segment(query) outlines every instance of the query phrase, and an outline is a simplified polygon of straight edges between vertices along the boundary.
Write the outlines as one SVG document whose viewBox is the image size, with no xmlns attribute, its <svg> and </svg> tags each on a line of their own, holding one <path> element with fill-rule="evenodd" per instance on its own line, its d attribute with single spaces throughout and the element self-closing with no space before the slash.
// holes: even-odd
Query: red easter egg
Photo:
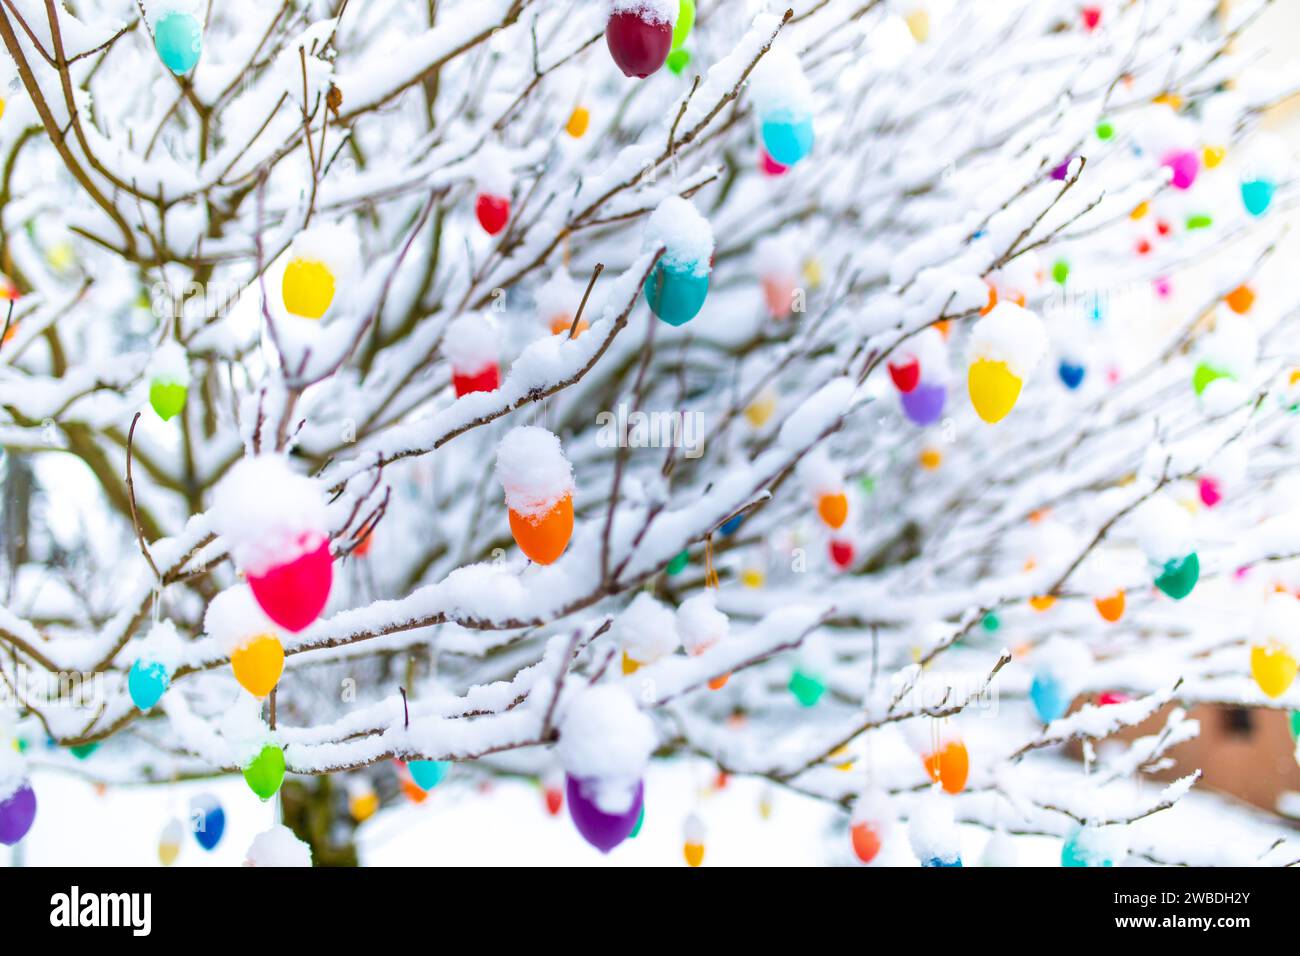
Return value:
<svg viewBox="0 0 1300 956">
<path fill-rule="evenodd" d="M 457 398 L 476 392 L 489 392 L 494 391 L 500 386 L 500 372 L 498 363 L 493 363 L 480 370 L 470 373 L 462 373 L 453 370 L 452 383 Z"/>
<path fill-rule="evenodd" d="M 914 357 L 909 357 L 897 363 L 891 362 L 887 365 L 890 376 L 897 389 L 902 393 L 911 393 L 919 383 L 920 369 L 919 361 Z"/>
<path fill-rule="evenodd" d="M 323 539 L 317 547 L 284 564 L 273 567 L 261 575 L 248 574 L 248 583 L 259 605 L 272 621 L 290 631 L 299 632 L 315 621 L 327 603 L 332 583 L 332 561 L 328 539 Z"/>
<path fill-rule="evenodd" d="M 660 69 L 664 64 L 671 49 L 673 28 L 668 22 L 651 23 L 635 12 L 618 12 L 609 18 L 606 30 L 607 43 L 613 60 L 627 77 L 646 78 Z"/>
<path fill-rule="evenodd" d="M 504 229 L 508 221 L 510 212 L 510 201 L 507 197 L 499 196 L 488 193 L 480 193 L 476 203 L 476 215 L 481 226 L 490 235 L 496 236 Z"/>
<path fill-rule="evenodd" d="M 832 539 L 830 543 L 830 556 L 835 565 L 842 569 L 849 567 L 854 559 L 854 549 L 851 542 L 840 539 Z"/>
<path fill-rule="evenodd" d="M 1095 30 L 1099 24 L 1102 14 L 1101 8 L 1097 6 L 1086 6 L 1081 9 L 1081 14 L 1084 26 L 1089 31 Z"/>
<path fill-rule="evenodd" d="M 563 804 L 563 791 L 557 787 L 547 787 L 545 790 L 545 803 L 547 811 L 550 816 L 557 816 L 561 811 Z"/>
</svg>

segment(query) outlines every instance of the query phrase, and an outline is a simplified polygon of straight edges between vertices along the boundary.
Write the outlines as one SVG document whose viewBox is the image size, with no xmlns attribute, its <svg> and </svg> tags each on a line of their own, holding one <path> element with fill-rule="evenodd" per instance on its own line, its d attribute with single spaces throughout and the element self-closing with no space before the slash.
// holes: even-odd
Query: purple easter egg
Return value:
<svg viewBox="0 0 1300 956">
<path fill-rule="evenodd" d="M 942 416 L 946 399 L 946 385 L 921 382 L 910 392 L 901 394 L 901 401 L 904 412 L 913 423 L 919 426 L 927 426 L 938 422 Z"/>
<path fill-rule="evenodd" d="M 0 843 L 11 847 L 21 841 L 31 828 L 36 812 L 36 800 L 34 792 L 28 783 L 24 782 L 16 791 L 7 798 L 0 802 Z"/>
<path fill-rule="evenodd" d="M 1180 190 L 1190 189 L 1196 180 L 1200 166 L 1199 158 L 1195 152 L 1188 150 L 1178 150 L 1166 154 L 1161 161 L 1162 165 L 1171 169 L 1173 173 L 1171 183 L 1174 187 Z"/>
<path fill-rule="evenodd" d="M 624 813 L 610 814 L 600 809 L 595 802 L 599 781 L 566 775 L 566 794 L 570 813 L 575 826 L 584 839 L 603 853 L 607 853 L 629 837 L 635 827 L 642 808 L 644 796 L 644 783 L 638 780 L 633 800 Z"/>
<path fill-rule="evenodd" d="M 1066 179 L 1069 173 L 1069 167 L 1075 156 L 1067 156 L 1065 160 L 1055 167 L 1053 169 L 1051 174 L 1053 179 L 1057 181 L 1062 181 Z"/>
</svg>

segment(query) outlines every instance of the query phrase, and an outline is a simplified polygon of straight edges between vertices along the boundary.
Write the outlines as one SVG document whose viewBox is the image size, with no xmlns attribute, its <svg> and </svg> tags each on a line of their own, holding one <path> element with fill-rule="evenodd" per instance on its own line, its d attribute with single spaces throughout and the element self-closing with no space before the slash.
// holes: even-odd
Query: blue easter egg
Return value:
<svg viewBox="0 0 1300 956">
<path fill-rule="evenodd" d="M 188 13 L 176 11 L 167 14 L 157 21 L 154 27 L 154 40 L 156 49 L 163 63 L 176 75 L 182 75 L 192 70 L 199 60 L 202 48 L 202 29 L 196 18 Z"/>
<path fill-rule="evenodd" d="M 169 686 L 170 676 L 166 667 L 159 662 L 140 659 L 133 664 L 128 677 L 128 687 L 131 698 L 136 707 L 142 711 L 147 711 L 157 704 Z"/>
<path fill-rule="evenodd" d="M 1269 180 L 1258 179 L 1241 182 L 1241 193 L 1244 206 L 1252 216 L 1260 216 L 1270 207 L 1277 186 Z"/>
<path fill-rule="evenodd" d="M 1058 367 L 1058 373 L 1062 382 L 1071 390 L 1079 388 L 1085 376 L 1086 368 L 1082 365 L 1062 360 Z"/>
<path fill-rule="evenodd" d="M 661 258 L 647 278 L 644 287 L 647 301 L 655 315 L 672 326 L 681 326 L 695 317 L 703 306 L 709 290 L 709 276 L 707 271 L 699 274 L 694 263 L 681 264 Z"/>
<path fill-rule="evenodd" d="M 774 161 L 786 167 L 793 166 L 808 156 L 812 150 L 815 138 L 811 116 L 798 117 L 784 111 L 773 114 L 761 122 L 761 136 L 765 150 Z"/>
<path fill-rule="evenodd" d="M 1068 709 L 1070 700 L 1061 681 L 1053 675 L 1035 675 L 1031 684 L 1029 695 L 1039 719 L 1045 724 L 1064 716 Z"/>
<path fill-rule="evenodd" d="M 429 791 L 438 785 L 445 777 L 449 768 L 449 763 L 442 761 L 415 760 L 408 762 L 407 766 L 413 780 L 423 791 Z"/>
<path fill-rule="evenodd" d="M 744 518 L 744 514 L 738 514 L 729 519 L 720 526 L 720 533 L 724 536 L 730 536 L 739 528 Z"/>
<path fill-rule="evenodd" d="M 932 857 L 922 862 L 922 867 L 963 867 L 960 855 L 950 859 L 946 859 L 938 857 Z"/>
<path fill-rule="evenodd" d="M 191 826 L 196 840 L 203 849 L 210 851 L 216 847 L 224 833 L 225 821 L 224 811 L 214 796 L 205 795 L 194 799 L 191 805 Z"/>
</svg>

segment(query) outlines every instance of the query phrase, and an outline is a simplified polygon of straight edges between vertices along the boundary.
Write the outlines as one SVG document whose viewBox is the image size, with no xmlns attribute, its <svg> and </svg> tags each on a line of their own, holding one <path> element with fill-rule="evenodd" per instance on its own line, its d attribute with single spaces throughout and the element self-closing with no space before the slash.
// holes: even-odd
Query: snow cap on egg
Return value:
<svg viewBox="0 0 1300 956">
<path fill-rule="evenodd" d="M 814 496 L 843 493 L 844 487 L 843 469 L 834 462 L 824 447 L 818 446 L 801 458 L 796 465 L 797 474 L 807 491 Z"/>
<path fill-rule="evenodd" d="M 649 23 L 666 23 L 672 26 L 676 25 L 680 7 L 680 0 L 609 0 L 609 16 L 625 13 L 635 14 Z"/>
<path fill-rule="evenodd" d="M 498 362 L 500 347 L 500 331 L 494 319 L 483 313 L 468 313 L 455 318 L 448 324 L 444 334 L 442 349 L 454 369 L 465 374 L 476 373 Z"/>
<path fill-rule="evenodd" d="M 548 430 L 535 426 L 519 426 L 507 433 L 498 445 L 495 472 L 504 489 L 507 506 L 522 517 L 545 515 L 555 504 L 574 491 L 572 468 L 563 451 L 559 438 Z"/>
<path fill-rule="evenodd" d="M 1157 494 L 1139 507 L 1134 517 L 1139 546 L 1151 562 L 1161 564 L 1184 558 L 1194 550 L 1194 538 L 1192 532 L 1192 520 L 1189 513 L 1164 494 Z"/>
<path fill-rule="evenodd" d="M 188 386 L 192 380 L 187 356 L 183 347 L 176 341 L 170 339 L 157 347 L 150 358 L 147 375 L 152 380 L 157 380 L 172 384 Z"/>
<path fill-rule="evenodd" d="M 691 654 L 701 653 L 727 637 L 729 633 L 729 619 L 726 614 L 717 609 L 714 591 L 707 588 L 682 602 L 676 612 L 676 629 L 684 648 Z"/>
<path fill-rule="evenodd" d="M 209 604 L 204 617 L 204 633 L 213 640 L 224 655 L 229 656 L 255 638 L 264 635 L 279 637 L 280 631 L 261 608 L 247 585 L 242 583 L 233 586 L 218 594 Z"/>
<path fill-rule="evenodd" d="M 292 830 L 282 824 L 278 824 L 255 837 L 246 855 L 245 865 L 257 867 L 310 867 L 312 863 L 310 846 L 296 836 Z"/>
<path fill-rule="evenodd" d="M 336 287 L 345 284 L 359 266 L 359 252 L 357 235 L 349 226 L 339 223 L 321 223 L 300 231 L 291 243 L 290 258 L 322 263 L 335 277 Z"/>
<path fill-rule="evenodd" d="M 555 752 L 569 776 L 596 783 L 595 803 L 599 810 L 608 814 L 626 813 L 633 804 L 637 788 L 657 744 L 657 736 L 652 721 L 623 690 L 614 685 L 602 685 L 582 689 L 566 706 L 560 726 L 560 739 Z"/>
<path fill-rule="evenodd" d="M 560 268 L 543 284 L 535 292 L 535 304 L 538 315 L 547 322 L 559 315 L 573 315 L 578 307 L 583 291 L 565 268 Z"/>
<path fill-rule="evenodd" d="M 968 356 L 972 362 L 983 359 L 1004 362 L 1013 375 L 1025 381 L 1049 350 L 1049 341 L 1041 320 L 1032 312 L 1014 303 L 1001 302 L 977 322 L 972 329 Z"/>
<path fill-rule="evenodd" d="M 1265 645 L 1276 643 L 1281 643 L 1293 657 L 1300 657 L 1300 602 L 1290 594 L 1276 593 L 1269 595 L 1259 613 L 1254 626 L 1252 639 L 1255 644 Z"/>
<path fill-rule="evenodd" d="M 648 252 L 661 245 L 665 250 L 661 261 L 665 265 L 681 270 L 690 270 L 697 275 L 706 275 L 709 271 L 714 249 L 714 235 L 710 224 L 690 201 L 677 196 L 670 196 L 661 202 L 649 219 L 642 247 Z"/>
<path fill-rule="evenodd" d="M 473 168 L 473 175 L 475 183 L 480 192 L 503 198 L 510 198 L 513 180 L 510 157 L 502 147 L 495 143 L 489 142 L 482 146 L 470 161 Z"/>
<path fill-rule="evenodd" d="M 645 591 L 641 591 L 617 618 L 614 627 L 622 648 L 633 660 L 642 663 L 649 663 L 674 652 L 679 645 L 674 613 L 670 608 Z"/>
<path fill-rule="evenodd" d="M 960 837 L 954 818 L 951 801 L 929 792 L 916 802 L 911 812 L 908 827 L 908 839 L 914 853 L 920 861 L 937 860 L 946 863 L 956 862 L 960 855 Z"/>
<path fill-rule="evenodd" d="M 799 62 L 797 55 L 777 42 L 753 69 L 749 83 L 750 96 L 757 114 L 761 117 L 782 113 L 787 113 L 793 116 L 807 116 L 812 112 L 813 100 L 812 88 Z"/>
<path fill-rule="evenodd" d="M 214 490 L 211 513 L 213 529 L 224 539 L 240 571 L 253 576 L 262 575 L 272 568 L 289 562 L 319 547 L 325 538 L 326 507 L 316 482 L 292 470 L 284 456 L 275 453 L 242 458 L 232 467 Z"/>
</svg>

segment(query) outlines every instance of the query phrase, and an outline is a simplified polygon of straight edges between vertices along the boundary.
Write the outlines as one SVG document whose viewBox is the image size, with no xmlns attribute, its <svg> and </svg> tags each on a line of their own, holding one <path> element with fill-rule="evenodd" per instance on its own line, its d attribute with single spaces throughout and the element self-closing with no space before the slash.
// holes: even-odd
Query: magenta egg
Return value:
<svg viewBox="0 0 1300 956">
<path fill-rule="evenodd" d="M 248 581 L 255 598 L 270 619 L 280 626 L 294 632 L 301 631 L 317 619 L 327 602 L 332 584 L 332 562 L 328 540 L 322 540 L 320 544 L 292 561 L 271 568 L 262 575 L 248 574 Z"/>
<path fill-rule="evenodd" d="M 578 778 L 571 775 L 566 775 L 566 795 L 571 817 L 576 828 L 586 841 L 603 853 L 607 853 L 628 838 L 636 826 L 644 802 L 644 785 L 642 781 L 638 781 L 633 799 L 628 809 L 622 813 L 610 814 L 599 808 L 595 800 L 600 781 L 593 779 Z"/>
</svg>

